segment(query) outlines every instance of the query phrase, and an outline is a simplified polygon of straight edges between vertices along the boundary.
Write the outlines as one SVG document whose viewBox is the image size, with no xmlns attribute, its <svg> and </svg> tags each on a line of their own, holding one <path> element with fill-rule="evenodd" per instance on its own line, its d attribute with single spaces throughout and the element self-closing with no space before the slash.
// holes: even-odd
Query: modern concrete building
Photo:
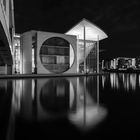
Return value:
<svg viewBox="0 0 140 140">
<path fill-rule="evenodd" d="M 0 74 L 12 74 L 13 58 L 13 54 L 12 56 L 13 50 L 13 42 L 14 26 L 14 13 L 13 0 L 1 0 L 0 3 Z"/>
<path fill-rule="evenodd" d="M 38 74 L 65 73 L 88 73 L 99 72 L 99 41 L 103 39 L 107 38 L 107 35 L 99 28 L 90 22 L 85 19 L 84 19 L 74 26 L 74 27 L 64 34 L 47 32 L 39 31 L 34 31 L 36 30 L 26 32 L 22 34 L 21 33 L 20 42 L 20 62 L 19 67 L 21 75 L 22 74 L 29 74 L 34 73 Z"/>
</svg>

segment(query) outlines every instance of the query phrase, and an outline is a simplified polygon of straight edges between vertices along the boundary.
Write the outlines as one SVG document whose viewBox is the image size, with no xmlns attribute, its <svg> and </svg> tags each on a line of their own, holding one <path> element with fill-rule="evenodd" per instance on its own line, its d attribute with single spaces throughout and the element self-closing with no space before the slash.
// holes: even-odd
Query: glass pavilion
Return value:
<svg viewBox="0 0 140 140">
<path fill-rule="evenodd" d="M 82 20 L 68 31 L 65 33 L 68 35 L 73 35 L 77 36 L 77 46 L 78 48 L 77 53 L 77 57 L 79 68 L 78 66 L 79 70 L 78 70 L 79 72 L 88 73 L 99 72 L 99 41 L 104 39 L 108 37 L 107 34 L 94 24 L 89 21 L 86 19 L 82 19 Z"/>
</svg>

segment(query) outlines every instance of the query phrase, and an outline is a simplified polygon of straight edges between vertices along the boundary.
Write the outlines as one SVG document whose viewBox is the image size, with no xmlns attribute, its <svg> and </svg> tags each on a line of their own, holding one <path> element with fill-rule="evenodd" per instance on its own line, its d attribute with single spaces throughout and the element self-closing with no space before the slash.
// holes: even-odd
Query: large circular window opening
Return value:
<svg viewBox="0 0 140 140">
<path fill-rule="evenodd" d="M 40 51 L 40 57 L 42 64 L 45 68 L 51 72 L 58 73 L 62 73 L 68 70 L 72 65 L 74 61 L 74 51 L 71 44 L 66 40 L 62 38 L 58 37 L 54 37 L 47 39 L 42 45 Z"/>
</svg>

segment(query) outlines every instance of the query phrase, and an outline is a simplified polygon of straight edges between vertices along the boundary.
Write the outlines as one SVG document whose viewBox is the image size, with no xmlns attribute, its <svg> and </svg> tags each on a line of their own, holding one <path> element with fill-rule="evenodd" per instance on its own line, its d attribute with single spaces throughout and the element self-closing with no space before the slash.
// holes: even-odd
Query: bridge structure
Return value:
<svg viewBox="0 0 140 140">
<path fill-rule="evenodd" d="M 14 40 L 13 38 L 15 30 L 14 21 L 14 11 L 13 0 L 1 0 L 0 3 L 0 74 L 12 74 L 13 72 L 13 58 L 14 60 L 13 55 L 14 49 L 13 44 Z"/>
</svg>

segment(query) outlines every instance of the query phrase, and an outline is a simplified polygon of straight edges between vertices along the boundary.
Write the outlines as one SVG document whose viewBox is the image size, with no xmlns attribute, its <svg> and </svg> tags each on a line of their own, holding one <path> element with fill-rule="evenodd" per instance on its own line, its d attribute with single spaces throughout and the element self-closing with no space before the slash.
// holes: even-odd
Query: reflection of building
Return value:
<svg viewBox="0 0 140 140">
<path fill-rule="evenodd" d="M 120 74 L 116 73 L 111 73 L 109 76 L 109 77 L 102 76 L 102 84 L 103 88 L 107 87 L 104 85 L 110 84 L 110 86 L 112 89 L 123 90 L 130 92 L 131 91 L 135 91 L 136 89 L 137 84 L 140 84 L 140 78 L 136 75 L 138 74 L 133 73 L 129 74 L 131 73 L 118 73 Z"/>
<path fill-rule="evenodd" d="M 13 86 L 14 84 L 14 91 L 12 101 L 12 109 L 13 109 L 15 113 L 20 113 L 17 115 L 21 118 L 24 118 L 24 121 L 29 120 L 34 122 L 40 122 L 54 120 L 63 118 L 65 119 L 66 118 L 72 123 L 78 127 L 82 130 L 87 130 L 93 127 L 99 123 L 106 115 L 106 109 L 99 104 L 99 86 L 98 79 L 100 77 L 79 77 L 75 78 L 69 77 L 71 78 L 63 78 L 41 79 L 33 79 L 15 80 Z M 93 87 L 92 91 L 91 87 Z"/>
<path fill-rule="evenodd" d="M 20 73 L 25 74 L 29 74 L 34 73 L 39 74 L 60 73 L 77 73 L 81 72 L 88 73 L 99 72 L 99 41 L 103 39 L 107 38 L 107 35 L 100 29 L 99 28 L 88 21 L 84 19 L 71 29 L 65 34 L 54 33 L 38 31 L 30 31 L 22 34 L 21 36 L 20 63 Z"/>
<path fill-rule="evenodd" d="M 13 41 L 14 25 L 14 13 L 13 4 L 13 0 L 1 0 L 0 3 L 0 74 L 11 74 L 12 72 L 12 68 L 13 60 L 12 55 L 13 49 L 12 45 L 13 47 Z"/>
</svg>

